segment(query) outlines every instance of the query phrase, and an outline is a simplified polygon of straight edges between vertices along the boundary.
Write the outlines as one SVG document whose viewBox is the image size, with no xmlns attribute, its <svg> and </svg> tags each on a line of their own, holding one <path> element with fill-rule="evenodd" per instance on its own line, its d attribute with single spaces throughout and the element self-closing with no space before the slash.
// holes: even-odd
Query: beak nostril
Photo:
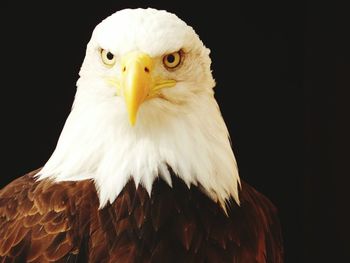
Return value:
<svg viewBox="0 0 350 263">
<path fill-rule="evenodd" d="M 149 73 L 149 68 L 147 67 L 145 67 L 144 70 L 146 73 Z"/>
<path fill-rule="evenodd" d="M 125 72 L 126 71 L 126 67 L 125 66 L 122 68 L 122 72 Z"/>
</svg>

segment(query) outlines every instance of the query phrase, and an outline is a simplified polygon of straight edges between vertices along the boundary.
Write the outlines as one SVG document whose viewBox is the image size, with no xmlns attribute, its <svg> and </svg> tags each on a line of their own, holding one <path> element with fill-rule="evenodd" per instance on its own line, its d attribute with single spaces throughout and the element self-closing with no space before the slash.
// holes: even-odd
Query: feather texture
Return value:
<svg viewBox="0 0 350 263">
<path fill-rule="evenodd" d="M 283 262 L 283 250 L 279 222 L 274 207 L 268 199 L 243 182 L 240 194 L 241 205 L 239 206 L 233 202 L 227 209 L 227 216 L 219 205 L 201 191 L 199 187 L 193 186 L 189 189 L 184 182 L 171 171 L 172 187 L 161 179 L 155 180 L 151 197 L 141 185 L 136 188 L 134 181 L 129 181 L 114 202 L 99 210 L 99 203 L 94 184 L 89 180 L 54 183 L 48 179 L 37 181 L 33 176 L 37 170 L 14 181 L 0 191 L 0 262 L 111 262 L 115 263 L 186 262 L 279 263 Z"/>
</svg>

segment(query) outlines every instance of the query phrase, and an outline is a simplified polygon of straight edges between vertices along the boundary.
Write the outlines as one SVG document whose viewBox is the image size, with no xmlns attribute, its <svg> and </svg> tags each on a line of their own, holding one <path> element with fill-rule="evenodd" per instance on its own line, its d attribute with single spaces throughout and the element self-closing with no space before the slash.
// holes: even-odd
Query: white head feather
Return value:
<svg viewBox="0 0 350 263">
<path fill-rule="evenodd" d="M 189 186 L 198 185 L 214 200 L 223 204 L 232 196 L 239 204 L 238 193 L 239 177 L 234 155 L 231 148 L 228 131 L 222 117 L 214 96 L 213 89 L 215 83 L 211 73 L 209 52 L 193 29 L 173 14 L 153 9 L 126 9 L 115 13 L 100 23 L 95 29 L 87 46 L 86 56 L 80 71 L 80 78 L 77 83 L 77 91 L 72 110 L 67 120 L 54 152 L 39 174 L 39 179 L 52 178 L 57 181 L 66 181 L 90 179 L 94 180 L 99 196 L 101 208 L 108 202 L 113 202 L 128 181 L 133 178 L 136 184 L 142 184 L 150 194 L 154 180 L 160 176 L 171 186 L 171 179 L 167 165 Z M 120 74 L 121 69 L 117 62 L 113 68 L 106 67 L 101 61 L 100 48 L 112 51 L 117 59 L 128 52 L 137 50 L 148 54 L 157 61 L 154 69 L 159 75 L 175 79 L 178 83 L 173 87 L 160 90 L 164 99 L 156 98 L 145 101 L 140 107 L 136 124 L 133 128 L 129 123 L 124 99 L 116 94 L 116 90 L 105 81 L 108 77 Z M 178 70 L 168 71 L 162 64 L 162 56 L 182 49 L 187 55 Z"/>
</svg>

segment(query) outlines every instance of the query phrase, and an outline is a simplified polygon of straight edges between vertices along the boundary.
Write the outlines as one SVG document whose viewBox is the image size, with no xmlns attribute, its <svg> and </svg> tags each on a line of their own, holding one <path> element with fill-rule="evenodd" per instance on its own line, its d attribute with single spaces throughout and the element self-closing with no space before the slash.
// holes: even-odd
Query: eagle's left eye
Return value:
<svg viewBox="0 0 350 263">
<path fill-rule="evenodd" d="M 101 56 L 103 63 L 109 66 L 113 66 L 114 65 L 116 60 L 115 56 L 111 52 L 104 49 L 102 49 L 101 52 Z"/>
<path fill-rule="evenodd" d="M 180 65 L 182 57 L 180 51 L 176 52 L 174 52 L 164 56 L 163 58 L 163 62 L 164 66 L 168 69 L 174 69 Z"/>
</svg>

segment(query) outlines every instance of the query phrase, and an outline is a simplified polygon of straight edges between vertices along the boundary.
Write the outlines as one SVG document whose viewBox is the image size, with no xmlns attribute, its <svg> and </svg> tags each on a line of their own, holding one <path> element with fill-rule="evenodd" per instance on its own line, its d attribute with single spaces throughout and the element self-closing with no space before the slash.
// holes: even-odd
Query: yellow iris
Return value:
<svg viewBox="0 0 350 263">
<path fill-rule="evenodd" d="M 163 57 L 163 62 L 164 66 L 168 69 L 173 69 L 180 65 L 181 61 L 181 55 L 179 50 L 178 52 L 174 52 L 166 55 Z"/>
<path fill-rule="evenodd" d="M 115 64 L 116 60 L 115 55 L 110 52 L 104 49 L 102 49 L 101 52 L 101 56 L 103 63 L 109 66 L 113 66 Z"/>
</svg>

